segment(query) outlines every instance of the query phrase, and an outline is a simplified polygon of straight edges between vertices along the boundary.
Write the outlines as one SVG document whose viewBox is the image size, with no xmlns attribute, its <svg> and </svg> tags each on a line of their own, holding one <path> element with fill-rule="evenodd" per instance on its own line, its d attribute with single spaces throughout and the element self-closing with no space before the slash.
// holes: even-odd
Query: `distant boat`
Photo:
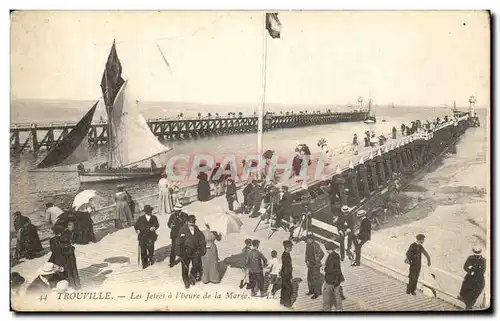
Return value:
<svg viewBox="0 0 500 321">
<path fill-rule="evenodd" d="M 127 90 L 129 80 L 124 80 L 121 75 L 122 68 L 116 52 L 115 43 L 113 42 L 101 83 L 104 100 L 107 109 L 108 121 L 107 135 L 108 139 L 108 162 L 87 170 L 82 163 L 88 159 L 88 134 L 91 128 L 92 120 L 98 101 L 73 129 L 46 157 L 36 168 L 46 168 L 63 165 L 78 164 L 77 171 L 81 183 L 93 183 L 114 182 L 152 178 L 158 178 L 165 170 L 165 166 L 157 167 L 152 158 L 168 152 L 172 149 L 161 144 L 151 131 L 144 117 L 138 108 L 138 101 Z M 143 164 L 149 161 L 148 167 Z"/>
<path fill-rule="evenodd" d="M 372 112 L 372 107 L 371 109 L 372 104 L 372 100 L 370 99 L 368 103 L 368 113 L 364 121 L 365 124 L 372 124 L 376 123 L 376 118 L 373 112 L 373 115 Z"/>
</svg>

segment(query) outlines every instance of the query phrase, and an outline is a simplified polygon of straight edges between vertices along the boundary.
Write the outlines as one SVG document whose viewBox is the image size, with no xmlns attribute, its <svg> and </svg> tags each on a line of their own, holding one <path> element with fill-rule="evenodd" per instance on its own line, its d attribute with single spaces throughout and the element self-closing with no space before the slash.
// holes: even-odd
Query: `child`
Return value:
<svg viewBox="0 0 500 321">
<path fill-rule="evenodd" d="M 278 251 L 274 250 L 271 253 L 271 259 L 269 262 L 267 274 L 268 274 L 269 283 L 268 287 L 267 296 L 268 298 L 270 293 L 273 298 L 278 290 L 279 290 L 280 286 L 279 281 L 279 274 L 281 266 L 281 262 L 280 264 L 278 257 L 277 259 L 277 252 Z"/>
</svg>

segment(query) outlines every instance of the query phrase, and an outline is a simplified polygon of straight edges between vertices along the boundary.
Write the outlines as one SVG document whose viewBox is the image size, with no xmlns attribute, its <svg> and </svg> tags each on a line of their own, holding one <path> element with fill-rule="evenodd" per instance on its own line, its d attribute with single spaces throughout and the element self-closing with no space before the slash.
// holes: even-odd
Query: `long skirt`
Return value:
<svg viewBox="0 0 500 321">
<path fill-rule="evenodd" d="M 202 258 L 202 268 L 203 266 L 202 282 L 205 283 L 211 282 L 214 283 L 220 283 L 220 275 L 218 269 L 218 252 L 216 244 L 212 244 L 207 250 L 206 254 Z"/>
<path fill-rule="evenodd" d="M 23 227 L 20 231 L 16 248 L 16 252 L 19 258 L 23 258 L 32 259 L 36 257 L 43 249 L 35 226 L 30 223 L 27 227 Z"/>
<path fill-rule="evenodd" d="M 118 201 L 116 204 L 116 218 L 115 216 L 117 228 L 125 228 L 133 225 L 133 218 L 128 202 L 124 201 Z"/>
<path fill-rule="evenodd" d="M 159 189 L 159 214 L 169 214 L 173 211 L 174 205 L 174 200 L 171 193 L 170 192 L 168 187 L 163 187 Z"/>
<path fill-rule="evenodd" d="M 459 293 L 462 300 L 466 305 L 471 306 L 475 304 L 477 300 L 484 288 L 485 282 L 483 277 L 477 277 L 469 275 L 466 275 L 464 279 Z"/>
<path fill-rule="evenodd" d="M 197 190 L 198 196 L 198 200 L 201 201 L 209 201 L 211 197 L 210 192 L 210 186 L 208 181 L 199 180 Z"/>
</svg>

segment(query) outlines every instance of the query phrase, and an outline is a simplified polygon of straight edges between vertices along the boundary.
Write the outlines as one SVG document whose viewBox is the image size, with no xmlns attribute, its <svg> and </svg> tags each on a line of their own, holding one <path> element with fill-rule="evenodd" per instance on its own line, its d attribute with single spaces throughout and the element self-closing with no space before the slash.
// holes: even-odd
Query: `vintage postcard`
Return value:
<svg viewBox="0 0 500 321">
<path fill-rule="evenodd" d="M 489 309 L 491 303 L 490 206 L 490 13 L 486 11 L 15 11 L 11 12 L 10 190 L 11 308 L 16 311 L 450 311 Z"/>
</svg>

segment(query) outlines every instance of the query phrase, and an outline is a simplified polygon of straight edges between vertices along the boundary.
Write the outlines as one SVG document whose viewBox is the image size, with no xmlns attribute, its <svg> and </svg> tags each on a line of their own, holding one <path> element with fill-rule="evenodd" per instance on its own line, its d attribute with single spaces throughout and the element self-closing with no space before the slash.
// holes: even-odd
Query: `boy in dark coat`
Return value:
<svg viewBox="0 0 500 321">
<path fill-rule="evenodd" d="M 246 263 L 246 267 L 248 272 L 249 280 L 249 286 L 251 289 L 251 295 L 254 296 L 256 295 L 256 289 L 258 289 L 260 293 L 260 296 L 264 296 L 264 278 L 263 269 L 267 264 L 267 260 L 264 256 L 258 249 L 260 242 L 259 240 L 252 240 L 252 248 L 247 256 Z"/>
<path fill-rule="evenodd" d="M 321 248 L 319 244 L 314 240 L 312 234 L 308 234 L 306 241 L 307 242 L 305 256 L 305 260 L 307 267 L 307 280 L 309 291 L 306 295 L 313 295 L 310 299 L 317 299 L 321 294 L 321 286 L 322 284 L 320 268 L 321 266 L 321 261 L 324 255 L 324 253 Z"/>
<path fill-rule="evenodd" d="M 461 288 L 459 297 L 465 304 L 465 310 L 472 310 L 474 305 L 484 288 L 485 284 L 484 274 L 486 269 L 486 262 L 485 258 L 481 254 L 481 250 L 478 246 L 473 249 L 473 255 L 469 256 L 466 261 L 464 265 L 464 269 L 467 273 L 463 281 Z"/>
<path fill-rule="evenodd" d="M 422 260 L 421 258 L 422 254 L 426 256 L 427 262 L 429 267 L 431 264 L 431 260 L 429 255 L 425 249 L 422 245 L 425 239 L 425 235 L 419 233 L 416 237 L 416 242 L 412 243 L 406 253 L 406 263 L 410 264 L 409 271 L 409 281 L 406 293 L 409 294 L 416 295 L 417 284 L 421 268 Z"/>
<path fill-rule="evenodd" d="M 171 242 L 170 258 L 169 263 L 172 268 L 176 263 L 175 259 L 177 255 L 175 251 L 176 247 L 176 242 L 179 231 L 181 228 L 187 221 L 188 215 L 182 211 L 183 207 L 180 203 L 174 206 L 174 210 L 172 214 L 169 218 L 167 225 L 171 230 L 170 234 Z"/>
<path fill-rule="evenodd" d="M 157 217 L 154 215 L 152 215 L 153 208 L 149 205 L 145 205 L 143 209 L 144 215 L 138 218 L 137 222 L 135 224 L 135 229 L 138 236 L 139 245 L 141 254 L 142 266 L 143 269 L 147 268 L 150 265 L 154 265 L 153 255 L 154 257 L 154 244 L 157 239 L 156 231 L 159 227 L 159 223 Z"/>
<path fill-rule="evenodd" d="M 195 224 L 196 222 L 196 218 L 193 214 L 188 217 L 187 223 L 180 229 L 176 242 L 176 254 L 182 262 L 182 276 L 186 289 L 195 284 L 195 281 L 199 281 L 201 279 L 202 267 L 201 257 L 206 254 L 206 243 L 204 235 Z M 191 271 L 189 271 L 189 266 L 191 263 Z"/>
<path fill-rule="evenodd" d="M 280 297 L 280 305 L 290 308 L 292 307 L 292 301 L 293 289 L 292 285 L 293 273 L 293 268 L 290 253 L 292 249 L 293 245 L 292 241 L 288 240 L 283 241 L 284 251 L 281 257 L 281 262 L 282 264 L 280 272 L 280 276 L 282 283 Z"/>
<path fill-rule="evenodd" d="M 339 254 L 337 253 L 338 247 L 332 242 L 328 242 L 325 246 L 326 250 L 328 254 L 327 258 L 325 262 L 325 266 L 324 270 L 325 272 L 323 290 L 323 311 L 331 311 L 332 305 L 333 303 L 338 311 L 342 310 L 342 288 L 341 283 L 345 281 L 344 277 L 341 270 L 341 262 Z"/>
</svg>

